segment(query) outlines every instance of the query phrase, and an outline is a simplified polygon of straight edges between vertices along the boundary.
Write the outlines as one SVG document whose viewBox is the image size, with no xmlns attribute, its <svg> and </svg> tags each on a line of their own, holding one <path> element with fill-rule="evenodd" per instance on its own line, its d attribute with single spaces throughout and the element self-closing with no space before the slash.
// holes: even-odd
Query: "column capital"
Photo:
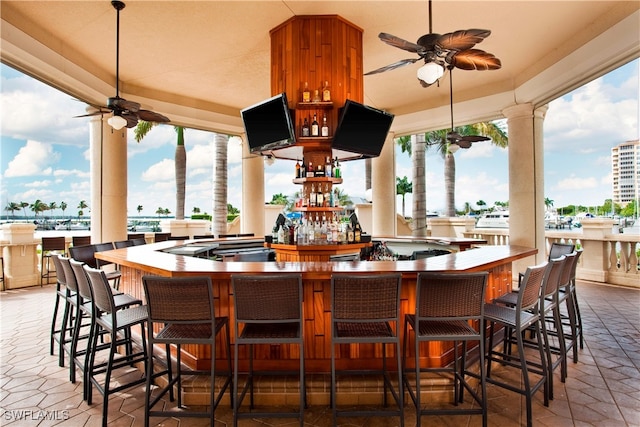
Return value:
<svg viewBox="0 0 640 427">
<path fill-rule="evenodd" d="M 502 114 L 508 119 L 529 118 L 533 117 L 534 106 L 530 103 L 526 103 L 522 104 L 516 104 L 508 107 L 502 110 Z"/>
<path fill-rule="evenodd" d="M 544 119 L 548 110 L 549 106 L 550 105 L 546 104 L 545 105 L 535 108 L 534 113 L 535 118 L 537 118 Z"/>
</svg>

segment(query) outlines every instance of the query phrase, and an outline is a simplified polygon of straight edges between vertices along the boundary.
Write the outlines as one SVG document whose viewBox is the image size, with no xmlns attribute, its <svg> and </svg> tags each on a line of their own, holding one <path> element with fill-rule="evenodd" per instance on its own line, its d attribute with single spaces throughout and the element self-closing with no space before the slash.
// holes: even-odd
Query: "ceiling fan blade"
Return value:
<svg viewBox="0 0 640 427">
<path fill-rule="evenodd" d="M 413 59 L 404 59 L 377 69 L 366 73 L 363 75 L 369 75 L 381 73 L 387 71 L 393 70 L 400 67 L 410 64 L 414 63 L 420 60 L 422 58 L 417 58 Z"/>
<path fill-rule="evenodd" d="M 437 47 L 443 50 L 452 50 L 459 51 L 472 48 L 474 45 L 481 42 L 492 33 L 490 30 L 476 29 L 471 29 L 467 30 L 460 30 L 450 33 L 445 34 L 439 37 L 436 43 Z"/>
<path fill-rule="evenodd" d="M 152 111 L 146 110 L 141 110 L 137 112 L 138 119 L 150 122 L 165 123 L 171 121 L 167 117 L 161 114 Z"/>
<path fill-rule="evenodd" d="M 127 100 L 123 98 L 117 96 L 115 97 L 108 98 L 108 108 L 118 109 L 121 110 L 125 110 L 134 113 L 140 111 L 140 104 L 136 102 Z"/>
<path fill-rule="evenodd" d="M 136 126 L 138 122 L 139 119 L 137 114 L 135 113 L 123 113 L 122 112 L 121 117 L 123 117 L 127 122 L 126 128 L 132 128 Z"/>
<path fill-rule="evenodd" d="M 456 67 L 465 70 L 495 70 L 501 68 L 501 61 L 492 54 L 478 49 L 470 49 L 455 53 L 451 58 L 447 58 L 447 62 Z"/>
<path fill-rule="evenodd" d="M 380 33 L 379 38 L 384 42 L 390 45 L 410 52 L 415 53 L 421 54 L 425 51 L 424 47 L 417 44 L 400 38 L 387 33 Z"/>
<path fill-rule="evenodd" d="M 467 135 L 460 138 L 458 139 L 461 141 L 465 141 L 471 143 L 486 141 L 490 141 L 490 138 L 484 136 L 476 135 Z"/>
<path fill-rule="evenodd" d="M 454 142 L 453 143 L 457 145 L 461 148 L 467 149 L 471 147 L 471 142 L 463 140 L 458 140 Z"/>
<path fill-rule="evenodd" d="M 109 110 L 100 110 L 95 112 L 82 115 L 74 116 L 72 117 L 75 118 L 90 117 L 98 115 L 109 114 L 112 112 Z"/>
</svg>

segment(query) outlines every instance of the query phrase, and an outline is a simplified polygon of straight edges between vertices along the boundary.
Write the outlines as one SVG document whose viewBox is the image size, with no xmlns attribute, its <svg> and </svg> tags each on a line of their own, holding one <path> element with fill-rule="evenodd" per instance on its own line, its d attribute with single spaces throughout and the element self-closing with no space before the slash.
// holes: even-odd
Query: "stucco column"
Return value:
<svg viewBox="0 0 640 427">
<path fill-rule="evenodd" d="M 246 139 L 246 134 L 242 134 L 242 201 L 242 205 L 240 214 L 241 218 L 241 233 L 253 233 L 257 236 L 264 236 L 265 232 L 264 215 L 265 194 L 264 189 L 264 163 L 261 156 L 252 156 L 249 151 L 249 146 Z"/>
<path fill-rule="evenodd" d="M 514 274 L 525 269 L 529 265 L 545 261 L 544 208 L 544 173 L 543 150 L 543 122 L 547 109 L 547 105 L 534 110 L 533 104 L 521 104 L 506 108 L 503 112 L 508 121 L 509 155 L 509 201 L 510 219 L 509 239 L 511 245 L 519 245 L 538 248 L 539 252 L 534 260 L 530 258 L 514 263 Z"/>
<path fill-rule="evenodd" d="M 90 123 L 90 163 L 91 185 L 91 199 L 88 204 L 91 212 L 91 237 L 92 243 L 97 243 L 122 240 L 126 239 L 127 233 L 127 127 L 117 131 L 108 125 L 106 118 L 99 115 L 92 117 Z"/>
<path fill-rule="evenodd" d="M 372 199 L 373 205 L 371 234 L 375 236 L 396 236 L 396 184 L 394 134 L 391 131 L 388 135 L 379 157 L 373 159 L 372 164 Z"/>
</svg>

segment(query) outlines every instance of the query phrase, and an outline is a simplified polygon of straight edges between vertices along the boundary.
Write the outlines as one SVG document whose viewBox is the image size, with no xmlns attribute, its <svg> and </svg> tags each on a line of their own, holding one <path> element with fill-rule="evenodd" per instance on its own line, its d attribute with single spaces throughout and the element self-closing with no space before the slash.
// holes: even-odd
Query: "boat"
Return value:
<svg viewBox="0 0 640 427">
<path fill-rule="evenodd" d="M 90 228 L 89 223 L 86 221 L 82 222 L 78 221 L 73 221 L 69 220 L 63 220 L 57 221 L 55 226 L 55 230 L 89 230 Z"/>
<path fill-rule="evenodd" d="M 495 211 L 486 212 L 481 215 L 476 224 L 476 228 L 494 228 L 509 229 L 509 210 L 493 210 Z"/>
<path fill-rule="evenodd" d="M 564 228 L 567 226 L 571 227 L 571 223 L 563 216 L 558 215 L 557 211 L 553 210 L 546 210 L 544 220 L 546 228 L 557 228 L 555 229 Z"/>
</svg>

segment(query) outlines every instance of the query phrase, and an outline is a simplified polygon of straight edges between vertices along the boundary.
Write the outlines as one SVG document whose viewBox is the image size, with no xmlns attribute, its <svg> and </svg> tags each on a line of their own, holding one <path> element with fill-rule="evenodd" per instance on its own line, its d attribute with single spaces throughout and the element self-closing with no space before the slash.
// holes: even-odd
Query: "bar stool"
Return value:
<svg viewBox="0 0 640 427">
<path fill-rule="evenodd" d="M 401 279 L 401 274 L 354 275 L 344 274 L 334 274 L 331 279 L 331 402 L 333 418 L 333 425 L 337 426 L 337 418 L 347 416 L 399 416 L 400 425 L 404 427 L 402 368 L 401 362 L 399 306 Z M 371 409 L 337 410 L 337 376 L 351 374 L 382 376 L 384 385 L 383 396 L 383 405 L 387 407 L 387 393 L 391 393 L 397 405 L 397 410 Z M 336 370 L 336 346 L 343 344 L 366 344 L 364 343 L 382 344 L 382 369 L 358 370 Z M 393 387 L 387 367 L 386 353 L 388 344 L 394 345 L 397 365 L 397 389 Z"/>
<path fill-rule="evenodd" d="M 86 266 L 83 267 L 87 275 L 92 292 L 92 309 L 93 319 L 88 350 L 90 355 L 87 361 L 87 404 L 91 405 L 93 386 L 103 395 L 102 420 L 102 426 L 107 427 L 109 395 L 146 382 L 146 376 L 143 375 L 127 383 L 120 382 L 112 387 L 112 375 L 115 370 L 123 368 L 136 369 L 131 367 L 136 363 L 144 362 L 146 372 L 148 350 L 145 335 L 146 324 L 148 316 L 146 305 L 119 310 L 114 301 L 114 297 L 104 271 Z M 139 344 L 142 348 L 138 351 L 120 355 L 117 350 L 119 346 L 133 344 L 132 335 L 126 332 L 135 326 L 140 327 L 142 339 Z M 108 345 L 109 354 L 105 362 L 96 364 L 96 355 L 103 346 L 98 346 L 98 338 L 103 332 L 109 336 Z"/>
<path fill-rule="evenodd" d="M 108 261 L 102 260 L 95 258 L 96 262 L 96 268 L 101 269 L 105 271 L 106 276 L 108 280 L 116 290 L 119 289 L 119 284 L 122 273 L 114 263 Z M 115 250 L 113 242 L 107 242 L 94 245 L 94 258 L 96 253 L 106 251 Z M 107 266 L 113 266 L 115 269 L 109 269 L 105 270 L 103 268 Z"/>
<path fill-rule="evenodd" d="M 149 426 L 149 417 L 200 417 L 209 418 L 209 425 L 214 426 L 214 412 L 226 390 L 230 387 L 232 379 L 231 352 L 229 320 L 226 316 L 215 316 L 214 295 L 211 280 L 208 276 L 181 278 L 168 278 L 156 276 L 143 276 L 142 280 L 147 301 L 149 316 L 147 337 L 149 352 L 147 367 L 147 378 L 145 398 L 145 426 Z M 165 408 L 156 410 L 152 409 L 168 391 L 173 402 L 173 387 L 177 384 L 178 396 L 177 409 L 183 408 L 181 398 L 182 387 L 181 382 L 182 375 L 208 375 L 210 379 L 210 394 L 209 411 L 178 411 Z M 211 370 L 188 370 L 183 368 L 181 362 L 181 348 L 182 344 L 206 344 L 211 346 Z M 166 345 L 166 369 L 158 374 L 167 375 L 167 383 L 152 400 L 153 347 L 157 343 Z M 216 371 L 215 367 L 216 357 L 216 337 L 224 333 L 226 340 L 226 354 L 228 370 L 223 375 L 224 381 L 216 394 Z M 170 343 L 177 346 L 177 364 L 175 378 L 172 373 Z"/>
<path fill-rule="evenodd" d="M 169 238 L 171 235 L 171 233 L 164 233 L 158 232 L 154 234 L 154 241 L 155 243 L 169 240 Z"/>
<path fill-rule="evenodd" d="M 91 243 L 91 236 L 72 236 L 72 245 L 75 246 L 79 246 L 90 245 Z"/>
<path fill-rule="evenodd" d="M 300 274 L 278 274 L 274 275 L 232 275 L 231 279 L 234 295 L 235 329 L 233 396 L 234 426 L 237 426 L 238 418 L 286 418 L 291 417 L 299 419 L 300 427 L 304 426 L 304 409 L 306 405 L 306 399 L 302 305 L 302 280 Z M 297 344 L 299 348 L 299 412 L 254 411 L 254 376 L 266 373 L 253 370 L 254 345 L 269 345 L 280 344 Z M 239 347 L 249 345 L 249 365 L 248 376 L 240 394 L 238 378 L 239 370 Z M 250 411 L 239 411 L 248 390 L 250 394 Z M 269 371 L 273 375 L 292 375 L 297 373 L 290 371 Z"/>
<path fill-rule="evenodd" d="M 487 361 L 486 378 L 487 382 L 520 394 L 526 398 L 527 427 L 533 427 L 532 408 L 532 397 L 539 389 L 544 388 L 544 405 L 548 407 L 549 401 L 545 347 L 544 337 L 541 333 L 540 324 L 541 320 L 540 297 L 542 286 L 550 270 L 548 261 L 542 264 L 527 268 L 524 274 L 516 305 L 515 307 L 509 307 L 501 304 L 493 303 L 485 304 L 484 311 L 485 322 L 489 323 L 490 327 L 489 336 L 489 344 L 486 357 Z M 505 331 L 510 331 L 517 344 L 518 354 L 514 356 L 510 351 L 499 351 L 493 348 L 495 324 L 505 327 Z M 536 336 L 544 338 L 537 341 L 541 370 L 532 366 L 525 353 L 523 334 L 531 325 L 534 329 Z M 510 367 L 518 369 L 521 375 L 517 379 L 515 385 L 506 379 L 502 379 L 492 376 L 491 368 L 494 361 L 500 363 L 505 368 Z M 538 380 L 530 378 L 530 373 L 538 375 Z"/>
<path fill-rule="evenodd" d="M 71 343 L 69 348 L 70 362 L 70 382 L 76 383 L 76 369 L 79 368 L 83 372 L 84 394 L 84 398 L 86 401 L 88 391 L 86 387 L 89 383 L 88 379 L 87 360 L 89 356 L 89 343 L 90 333 L 80 334 L 84 327 L 89 326 L 89 332 L 95 327 L 94 322 L 92 296 L 92 290 L 86 273 L 84 269 L 85 264 L 73 259 L 62 259 L 62 268 L 66 277 L 70 277 L 74 281 L 77 292 L 77 318 L 75 322 Z M 123 309 L 141 305 L 144 303 L 139 299 L 127 294 L 117 293 L 113 298 L 116 309 Z M 133 351 L 132 345 L 127 345 L 127 354 L 131 354 Z M 109 344 L 102 344 L 96 351 L 108 348 Z M 128 339 L 130 339 L 130 330 L 125 330 Z M 85 342 L 84 346 L 79 345 L 81 342 Z"/>
<path fill-rule="evenodd" d="M 541 321 L 541 332 L 544 337 L 534 335 L 531 339 L 523 339 L 524 346 L 535 348 L 540 344 L 534 340 L 542 340 L 547 343 L 545 349 L 547 360 L 548 376 L 548 387 L 549 399 L 553 399 L 554 395 L 553 378 L 553 372 L 559 365 L 561 369 L 561 381 L 565 382 L 567 374 L 566 347 L 560 314 L 559 297 L 559 286 L 563 273 L 570 263 L 570 254 L 549 260 L 549 270 L 541 289 L 540 313 Z M 512 307 L 516 307 L 518 294 L 512 292 L 497 298 L 493 302 Z M 504 352 L 510 353 L 515 338 L 508 328 L 504 335 Z M 556 336 L 558 345 L 552 345 L 548 336 Z M 540 364 L 530 362 L 533 367 L 543 368 Z M 528 328 L 533 333 L 533 325 Z"/>
<path fill-rule="evenodd" d="M 432 273 L 422 272 L 417 275 L 415 314 L 405 314 L 403 355 L 404 383 L 415 406 L 417 426 L 421 425 L 422 415 L 464 415 L 477 414 L 482 415 L 482 425 L 487 426 L 487 404 L 484 359 L 484 301 L 488 272 L 470 273 Z M 454 406 L 464 402 L 463 390 L 467 390 L 479 407 L 451 408 L 423 408 L 421 401 L 421 376 L 422 372 L 447 373 L 453 378 Z M 432 368 L 422 368 L 420 362 L 420 343 L 433 341 L 448 341 L 453 342 L 454 357 L 452 366 Z M 478 342 L 479 374 L 469 371 L 466 362 L 467 342 Z M 415 363 L 413 368 L 409 368 L 406 357 L 410 328 L 414 333 L 414 347 Z M 464 376 L 478 378 L 480 382 L 480 393 L 477 393 Z M 415 374 L 415 387 L 413 387 L 407 376 L 410 371 Z M 458 353 L 458 343 L 462 343 L 461 354 Z"/>
<path fill-rule="evenodd" d="M 41 261 L 40 265 L 41 279 L 41 288 L 45 279 L 48 281 L 51 278 L 56 277 L 54 272 L 50 270 L 50 261 L 52 256 L 59 254 L 66 255 L 66 240 L 64 236 L 59 237 L 43 237 L 41 243 Z"/>
<path fill-rule="evenodd" d="M 65 274 L 60 259 L 61 255 L 51 256 L 56 269 L 56 297 L 54 305 L 54 309 L 52 319 L 50 337 L 50 355 L 54 354 L 55 343 L 57 342 L 59 347 L 59 366 L 64 366 L 64 361 L 63 350 L 66 333 L 72 334 L 72 328 L 67 327 L 69 315 L 73 316 L 71 309 L 70 303 L 72 296 L 72 290 L 67 286 Z M 57 324 L 61 301 L 63 305 L 63 310 L 61 324 L 59 327 Z"/>
<path fill-rule="evenodd" d="M 114 244 L 115 249 L 119 249 L 129 247 L 134 246 L 134 242 L 132 239 L 128 239 L 128 240 L 119 241 L 115 241 Z"/>
</svg>

